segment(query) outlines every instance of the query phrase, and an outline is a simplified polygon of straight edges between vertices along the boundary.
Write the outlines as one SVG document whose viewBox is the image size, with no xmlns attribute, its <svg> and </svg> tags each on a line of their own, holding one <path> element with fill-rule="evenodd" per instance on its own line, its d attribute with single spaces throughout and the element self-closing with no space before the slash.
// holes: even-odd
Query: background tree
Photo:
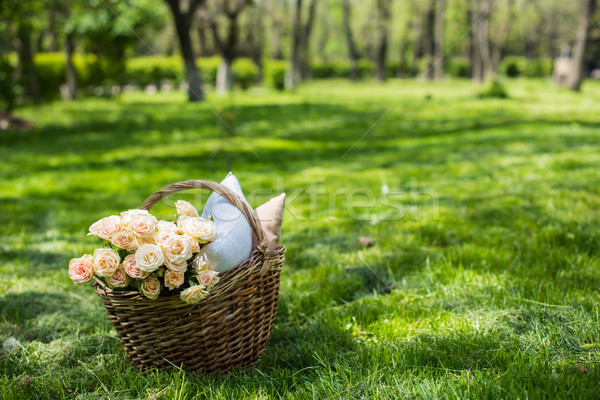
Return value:
<svg viewBox="0 0 600 400">
<path fill-rule="evenodd" d="M 350 79 L 354 81 L 358 78 L 358 62 L 360 55 L 356 45 L 351 23 L 352 20 L 351 15 L 352 6 L 349 0 L 342 0 L 341 4 L 342 6 L 343 15 L 342 22 L 344 34 L 348 51 L 348 55 L 350 67 Z"/>
<path fill-rule="evenodd" d="M 444 65 L 444 48 L 445 28 L 446 6 L 446 0 L 437 0 L 436 3 L 437 7 L 435 15 L 435 36 L 433 60 L 434 64 L 434 68 L 433 75 L 434 79 L 439 80 L 443 77 Z"/>
<path fill-rule="evenodd" d="M 24 95 L 36 104 L 39 104 L 41 100 L 39 81 L 34 60 L 35 48 L 33 39 L 40 29 L 40 25 L 43 20 L 43 5 L 41 1 L 35 0 L 30 1 L 8 0 L 3 0 L 0 4 L 0 16 L 7 24 L 7 29 L 5 30 L 6 38 L 7 50 L 16 50 L 18 61 L 17 74 L 20 78 L 20 83 L 24 89 Z"/>
<path fill-rule="evenodd" d="M 588 41 L 588 35 L 590 30 L 592 18 L 596 8 L 597 0 L 583 0 L 579 26 L 573 57 L 571 70 L 568 81 L 569 88 L 574 91 L 580 91 L 583 78 L 583 73 L 585 54 Z"/>
<path fill-rule="evenodd" d="M 246 8 L 253 5 L 252 0 L 224 0 L 210 4 L 211 6 L 204 4 L 202 8 L 204 20 L 210 27 L 215 46 L 221 56 L 222 60 L 218 67 L 216 83 L 216 89 L 218 94 L 224 94 L 233 88 L 233 83 L 232 66 L 234 61 L 238 54 L 239 31 L 240 15 Z M 218 26 L 222 26 L 225 29 L 220 30 Z"/>
<path fill-rule="evenodd" d="M 300 58 L 302 41 L 302 0 L 296 0 L 293 17 L 292 28 L 291 50 L 288 68 L 286 69 L 285 82 L 285 87 L 288 89 L 293 89 L 301 81 L 301 69 L 302 67 Z"/>
<path fill-rule="evenodd" d="M 316 11 L 317 0 L 309 0 L 306 20 L 303 27 L 300 44 L 300 54 L 299 56 L 301 65 L 300 74 L 300 80 L 310 78 L 311 71 L 310 70 L 310 58 L 309 47 L 311 40 Z"/>
<path fill-rule="evenodd" d="M 489 38 L 489 20 L 492 9 L 491 5 L 488 0 L 473 0 L 473 15 L 475 19 L 473 26 L 473 51 L 472 55 L 473 75 L 473 79 L 477 82 L 482 82 L 493 75 Z"/>
<path fill-rule="evenodd" d="M 194 54 L 191 35 L 190 31 L 195 12 L 205 0 L 189 0 L 187 7 L 184 7 L 185 0 L 166 0 L 172 15 L 184 63 L 185 76 L 188 86 L 188 100 L 191 102 L 203 100 L 202 80 L 199 73 Z"/>
<path fill-rule="evenodd" d="M 391 17 L 390 2 L 392 0 L 376 0 L 377 20 L 376 36 L 375 55 L 375 76 L 377 80 L 382 81 L 386 80 L 386 65 L 388 46 L 389 25 Z"/>
</svg>

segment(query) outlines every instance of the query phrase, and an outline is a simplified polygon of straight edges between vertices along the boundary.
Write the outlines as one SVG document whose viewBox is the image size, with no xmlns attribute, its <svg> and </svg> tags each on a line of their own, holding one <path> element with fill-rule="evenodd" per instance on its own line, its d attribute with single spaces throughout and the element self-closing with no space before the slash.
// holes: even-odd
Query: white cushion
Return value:
<svg viewBox="0 0 600 400">
<path fill-rule="evenodd" d="M 208 199 L 202 213 L 202 217 L 206 218 L 211 214 L 218 229 L 218 236 L 213 242 L 209 243 L 202 248 L 200 253 L 206 257 L 212 269 L 220 273 L 224 272 L 240 264 L 249 258 L 252 248 L 252 230 L 245 216 L 234 206 L 217 193 L 213 192 Z M 220 184 L 231 190 L 245 200 L 245 197 L 236 176 L 230 172 Z"/>
</svg>

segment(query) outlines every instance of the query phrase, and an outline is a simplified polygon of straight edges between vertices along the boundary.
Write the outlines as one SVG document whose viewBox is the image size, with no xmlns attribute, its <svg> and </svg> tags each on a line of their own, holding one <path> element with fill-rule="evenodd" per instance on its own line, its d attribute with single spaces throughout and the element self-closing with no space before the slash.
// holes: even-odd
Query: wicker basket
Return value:
<svg viewBox="0 0 600 400">
<path fill-rule="evenodd" d="M 226 372 L 233 368 L 251 368 L 267 348 L 274 322 L 278 303 L 281 270 L 284 259 L 285 248 L 281 247 L 274 251 L 267 251 L 267 242 L 259 221 L 251 207 L 227 188 L 217 183 L 199 180 L 189 180 L 166 186 L 149 197 L 140 208 L 148 210 L 157 202 L 169 194 L 188 189 L 207 189 L 215 191 L 237 207 L 248 220 L 260 244 L 253 251 L 250 258 L 236 267 L 220 275 L 220 280 L 205 299 L 193 305 L 181 301 L 178 293 L 160 296 L 154 301 L 141 296 L 137 291 L 114 291 L 100 283 L 96 287 L 96 291 L 104 304 L 108 314 L 132 363 L 142 369 L 173 366 L 192 371 Z"/>
</svg>

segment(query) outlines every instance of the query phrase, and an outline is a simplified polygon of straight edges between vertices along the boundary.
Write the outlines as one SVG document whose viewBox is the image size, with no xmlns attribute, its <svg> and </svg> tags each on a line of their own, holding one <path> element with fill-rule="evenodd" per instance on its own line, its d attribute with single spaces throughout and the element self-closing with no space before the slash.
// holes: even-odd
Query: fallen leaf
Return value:
<svg viewBox="0 0 600 400">
<path fill-rule="evenodd" d="M 394 283 L 390 283 L 379 289 L 379 293 L 382 294 L 389 294 L 392 290 L 396 288 L 396 284 Z"/>
<path fill-rule="evenodd" d="M 372 238 L 362 236 L 357 239 L 360 244 L 365 247 L 369 247 L 373 246 L 375 242 L 374 241 Z"/>
</svg>

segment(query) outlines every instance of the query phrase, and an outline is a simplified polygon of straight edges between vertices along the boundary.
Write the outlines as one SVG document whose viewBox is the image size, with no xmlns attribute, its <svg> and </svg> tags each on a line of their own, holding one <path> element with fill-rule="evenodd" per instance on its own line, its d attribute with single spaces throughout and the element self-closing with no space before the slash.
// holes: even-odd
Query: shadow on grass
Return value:
<svg viewBox="0 0 600 400">
<path fill-rule="evenodd" d="M 67 295 L 51 292 L 26 291 L 21 293 L 8 293 L 0 296 L 0 314 L 3 320 L 0 324 L 1 331 L 14 334 L 18 339 L 26 341 L 36 341 L 47 343 L 74 332 L 83 333 L 90 333 L 98 328 L 99 321 L 106 322 L 101 308 L 96 304 L 92 304 L 73 294 Z"/>
</svg>

